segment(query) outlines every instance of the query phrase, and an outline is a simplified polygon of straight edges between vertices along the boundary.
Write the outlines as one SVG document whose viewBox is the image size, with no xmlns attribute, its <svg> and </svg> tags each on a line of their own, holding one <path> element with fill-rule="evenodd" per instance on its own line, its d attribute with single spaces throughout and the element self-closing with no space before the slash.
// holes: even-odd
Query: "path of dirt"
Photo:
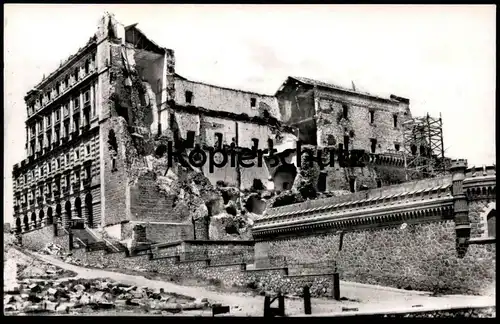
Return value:
<svg viewBox="0 0 500 324">
<path fill-rule="evenodd" d="M 432 297 L 427 293 L 423 292 L 401 290 L 387 287 L 374 286 L 349 282 L 341 282 L 341 295 L 350 300 L 337 301 L 329 299 L 312 299 L 312 314 L 329 314 L 341 312 L 343 307 L 356 308 L 362 312 L 398 309 L 415 305 L 423 305 L 420 307 L 440 307 L 469 304 L 473 305 L 494 303 L 494 297 L 467 296 L 459 295 Z M 140 275 L 132 275 L 97 269 L 90 269 L 68 264 L 51 256 L 34 253 L 31 255 L 36 258 L 52 264 L 64 269 L 76 272 L 78 278 L 106 278 L 126 284 L 159 288 L 163 288 L 165 291 L 190 296 L 196 298 L 206 298 L 213 303 L 220 303 L 231 306 L 231 316 L 263 316 L 264 296 L 255 296 L 250 293 L 240 293 L 218 292 L 203 287 L 183 286 L 169 282 L 148 279 Z M 303 316 L 303 300 L 288 298 L 285 302 L 286 316 Z M 208 314 L 198 314 L 203 316 Z M 357 302 L 351 300 L 359 300 Z"/>
</svg>

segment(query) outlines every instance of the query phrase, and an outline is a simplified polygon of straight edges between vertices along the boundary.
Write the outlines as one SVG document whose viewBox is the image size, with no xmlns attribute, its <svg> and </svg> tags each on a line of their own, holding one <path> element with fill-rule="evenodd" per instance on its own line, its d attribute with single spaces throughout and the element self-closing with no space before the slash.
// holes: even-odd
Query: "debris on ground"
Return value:
<svg viewBox="0 0 500 324">
<path fill-rule="evenodd" d="M 32 313 L 52 313 L 73 314 L 93 312 L 99 310 L 140 308 L 140 312 L 154 310 L 165 311 L 171 313 L 179 313 L 183 311 L 208 309 L 211 305 L 206 298 L 198 299 L 166 292 L 162 289 L 154 289 L 147 287 L 140 287 L 128 285 L 106 279 L 71 279 L 64 281 L 34 281 L 30 279 L 19 280 L 19 293 L 4 295 L 4 310 L 11 315 L 18 315 Z"/>
</svg>

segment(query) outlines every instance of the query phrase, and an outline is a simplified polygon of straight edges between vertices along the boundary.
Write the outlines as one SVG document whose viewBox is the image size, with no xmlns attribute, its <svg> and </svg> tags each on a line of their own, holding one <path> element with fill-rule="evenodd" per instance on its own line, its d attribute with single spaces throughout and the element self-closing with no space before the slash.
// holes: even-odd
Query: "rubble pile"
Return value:
<svg viewBox="0 0 500 324">
<path fill-rule="evenodd" d="M 74 314 L 106 310 L 127 310 L 132 309 L 136 312 L 140 311 L 159 314 L 165 311 L 171 313 L 179 313 L 183 311 L 204 309 L 210 306 L 206 298 L 199 300 L 189 297 L 165 292 L 163 289 L 154 289 L 127 285 L 105 279 L 71 279 L 65 281 L 21 280 L 17 291 L 12 291 L 4 293 L 4 310 L 11 315 L 21 315 L 31 313 L 51 313 Z"/>
<path fill-rule="evenodd" d="M 60 256 L 63 255 L 63 248 L 54 243 L 50 242 L 44 248 L 39 251 L 40 252 L 44 254 L 56 256 Z"/>
</svg>

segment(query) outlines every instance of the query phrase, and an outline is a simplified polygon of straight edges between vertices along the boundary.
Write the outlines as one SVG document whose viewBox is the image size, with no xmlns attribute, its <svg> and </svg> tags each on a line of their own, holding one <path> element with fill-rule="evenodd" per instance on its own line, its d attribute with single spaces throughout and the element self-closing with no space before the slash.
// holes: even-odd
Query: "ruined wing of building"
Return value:
<svg viewBox="0 0 500 324">
<path fill-rule="evenodd" d="M 196 238 L 190 209 L 179 202 L 184 191 L 170 188 L 182 176 L 178 163 L 170 168 L 167 162 L 168 143 L 182 142 L 189 152 L 196 144 L 212 147 L 234 145 L 245 148 L 274 146 L 289 164 L 271 166 L 267 158 L 262 165 L 245 168 L 228 165 L 210 170 L 207 162 L 198 169 L 211 183 L 243 190 L 260 187 L 277 193 L 300 187 L 305 177 L 321 192 L 345 191 L 352 192 L 407 181 L 403 151 L 404 123 L 412 119 L 408 100 L 394 95 L 384 98 L 301 77 L 289 77 L 273 96 L 190 81 L 176 72 L 174 51 L 157 45 L 134 25 L 126 26 L 119 23 L 112 14 L 105 14 L 98 23 L 98 30 L 80 50 L 28 92 L 25 98 L 28 115 L 26 122 L 26 159 L 15 165 L 13 170 L 15 227 L 17 231 L 31 231 L 45 225 L 61 224 L 63 233 L 71 221 L 81 222 L 94 235 L 92 229 L 107 228 L 107 233 L 116 238 L 130 237 L 132 223 L 147 223 L 149 232 L 155 241 Z M 337 164 L 307 175 L 297 165 L 296 140 L 315 149 L 330 147 L 343 151 L 358 149 L 370 152 L 369 160 L 362 166 L 344 167 Z"/>
</svg>

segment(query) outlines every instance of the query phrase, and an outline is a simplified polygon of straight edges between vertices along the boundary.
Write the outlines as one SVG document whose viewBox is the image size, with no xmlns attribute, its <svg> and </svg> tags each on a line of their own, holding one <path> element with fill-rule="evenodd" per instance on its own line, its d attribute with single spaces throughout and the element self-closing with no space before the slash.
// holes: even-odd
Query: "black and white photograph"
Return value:
<svg viewBox="0 0 500 324">
<path fill-rule="evenodd" d="M 221 317 L 496 318 L 496 5 L 210 4 L 30 4 L 4 4 L 4 139 L 3 236 L 4 316 Z"/>
</svg>

